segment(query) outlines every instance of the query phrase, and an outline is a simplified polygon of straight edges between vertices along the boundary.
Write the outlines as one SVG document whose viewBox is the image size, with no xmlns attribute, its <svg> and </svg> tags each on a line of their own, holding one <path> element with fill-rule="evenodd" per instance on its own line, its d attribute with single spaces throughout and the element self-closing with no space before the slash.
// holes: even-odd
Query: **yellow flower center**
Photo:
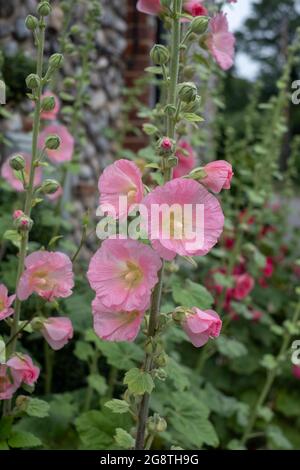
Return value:
<svg viewBox="0 0 300 470">
<path fill-rule="evenodd" d="M 135 198 L 137 193 L 137 189 L 136 188 L 132 188 L 128 191 L 127 196 L 128 204 L 131 204 L 135 202 Z"/>
<path fill-rule="evenodd" d="M 137 286 L 141 281 L 143 277 L 143 274 L 140 268 L 136 263 L 129 261 L 126 264 L 127 268 L 125 272 L 124 273 L 124 279 L 127 285 L 131 287 Z"/>
<path fill-rule="evenodd" d="M 4 311 L 5 305 L 4 301 L 0 299 L 0 313 L 3 309 Z"/>
</svg>

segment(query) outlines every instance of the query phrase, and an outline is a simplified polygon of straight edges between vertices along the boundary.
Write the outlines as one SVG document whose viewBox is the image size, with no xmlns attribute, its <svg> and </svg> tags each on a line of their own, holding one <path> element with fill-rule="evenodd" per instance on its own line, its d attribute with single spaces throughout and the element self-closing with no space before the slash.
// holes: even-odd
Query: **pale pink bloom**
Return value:
<svg viewBox="0 0 300 470">
<path fill-rule="evenodd" d="M 136 310 L 134 311 L 113 311 L 104 306 L 101 301 L 96 297 L 92 303 L 92 307 L 94 322 L 94 329 L 97 335 L 102 339 L 108 341 L 125 341 L 130 342 L 134 341 L 140 329 L 144 313 Z"/>
<path fill-rule="evenodd" d="M 100 248 L 91 259 L 87 276 L 91 286 L 96 292 L 97 296 L 104 306 L 115 311 L 143 311 L 147 309 L 150 303 L 151 291 L 158 281 L 158 272 L 161 267 L 161 261 L 158 255 L 149 247 L 142 243 L 129 239 L 123 240 L 107 239 L 102 244 Z"/>
<path fill-rule="evenodd" d="M 203 168 L 207 176 L 205 178 L 201 179 L 201 183 L 206 187 L 215 193 L 219 193 L 223 189 L 230 189 L 231 185 L 231 181 L 234 174 L 232 170 L 232 165 L 227 162 L 223 160 L 219 160 L 208 163 Z"/>
<path fill-rule="evenodd" d="M 51 201 L 57 201 L 63 194 L 63 190 L 61 186 L 59 186 L 59 188 L 54 192 L 56 193 L 48 194 L 47 193 L 47 198 Z"/>
<path fill-rule="evenodd" d="M 176 156 L 178 159 L 178 163 L 173 172 L 173 178 L 178 178 L 189 174 L 191 170 L 195 167 L 196 163 L 196 156 L 194 151 L 190 144 L 185 140 L 183 139 L 178 142 L 178 148 L 176 152 Z"/>
<path fill-rule="evenodd" d="M 237 300 L 242 300 L 248 296 L 254 288 L 255 282 L 252 276 L 251 276 L 247 273 L 239 275 L 234 275 L 235 282 L 235 286 L 233 292 L 233 297 Z"/>
<path fill-rule="evenodd" d="M 48 97 L 54 97 L 55 102 L 55 106 L 53 110 L 49 111 L 43 111 L 41 114 L 41 119 L 48 120 L 55 120 L 60 109 L 60 102 L 58 97 L 53 93 L 49 91 L 46 91 L 41 97 L 42 99 Z"/>
<path fill-rule="evenodd" d="M 208 14 L 208 10 L 203 6 L 201 1 L 197 0 L 188 0 L 184 2 L 184 10 L 188 13 L 194 17 L 201 16 L 207 16 Z"/>
<path fill-rule="evenodd" d="M 194 180 L 190 180 L 177 178 L 155 189 L 144 198 L 144 204 L 148 210 L 148 235 L 153 247 L 164 259 L 171 260 L 178 254 L 182 256 L 202 256 L 207 254 L 217 242 L 222 233 L 224 224 L 224 216 L 219 201 L 202 186 Z M 163 205 L 168 209 L 170 216 L 151 217 L 154 213 L 153 209 Z M 181 211 L 177 212 L 172 206 L 174 206 Z M 202 220 L 201 212 L 204 216 L 204 224 Z"/>
<path fill-rule="evenodd" d="M 210 24 L 211 31 L 208 36 L 207 45 L 211 53 L 216 61 L 223 70 L 227 70 L 233 66 L 234 60 L 234 52 L 235 38 L 233 34 L 229 32 L 228 25 L 228 21 L 225 13 L 218 13 L 211 19 Z"/>
<path fill-rule="evenodd" d="M 52 124 L 48 126 L 40 133 L 38 143 L 40 149 L 44 149 L 46 138 L 50 135 L 57 135 L 60 139 L 60 144 L 59 148 L 55 150 L 47 149 L 45 151 L 50 161 L 54 163 L 61 163 L 72 160 L 74 149 L 74 139 L 65 126 L 58 124 Z"/>
<path fill-rule="evenodd" d="M 158 15 L 160 14 L 162 10 L 162 6 L 161 5 L 160 0 L 138 0 L 137 4 L 137 8 L 140 12 L 152 15 Z"/>
<path fill-rule="evenodd" d="M 13 214 L 13 219 L 16 220 L 19 218 L 24 216 L 25 215 L 23 211 L 21 210 L 15 210 Z"/>
<path fill-rule="evenodd" d="M 8 296 L 8 291 L 5 285 L 4 284 L 0 284 L 0 320 L 2 320 L 10 316 L 14 313 L 14 309 L 10 307 L 14 301 L 16 297 L 16 295 Z"/>
<path fill-rule="evenodd" d="M 25 270 L 20 279 L 17 295 L 20 300 L 25 300 L 34 292 L 43 298 L 48 301 L 52 301 L 57 298 L 64 298 L 69 297 L 72 293 L 72 289 L 74 285 L 72 267 L 72 263 L 68 256 L 60 252 L 36 251 L 25 258 Z"/>
<path fill-rule="evenodd" d="M 66 317 L 51 317 L 43 322 L 43 326 L 41 332 L 47 342 L 53 350 L 58 350 L 62 348 L 67 344 L 69 340 L 73 338 L 73 328 L 72 323 L 70 319 Z"/>
<path fill-rule="evenodd" d="M 132 161 L 121 159 L 106 168 L 99 179 L 98 187 L 100 192 L 100 198 L 99 202 L 102 211 L 107 213 L 112 216 L 120 217 L 121 218 L 126 217 L 128 212 L 133 209 L 136 204 L 142 201 L 143 195 L 143 185 L 139 168 Z M 119 207 L 120 196 L 127 198 L 127 210 Z"/>
<path fill-rule="evenodd" d="M 10 185 L 13 189 L 19 192 L 24 191 L 23 183 L 20 179 L 21 173 L 14 170 L 10 167 L 9 163 L 10 157 L 9 157 L 2 166 L 1 173 L 2 178 L 6 180 Z M 25 182 L 27 183 L 29 182 L 31 161 L 31 155 L 24 153 L 19 155 L 22 155 L 25 161 L 25 167 L 24 172 Z M 42 168 L 38 166 L 35 170 L 34 187 L 39 186 L 42 181 Z"/>
<path fill-rule="evenodd" d="M 295 378 L 298 378 L 296 379 L 300 380 L 300 366 L 294 365 L 292 369 L 292 372 Z"/>
<path fill-rule="evenodd" d="M 7 400 L 11 399 L 16 391 L 20 386 L 21 385 L 21 381 L 19 377 L 13 377 L 9 369 L 6 365 L 0 364 L 0 400 Z"/>
<path fill-rule="evenodd" d="M 6 364 L 10 368 L 11 374 L 13 378 L 16 383 L 24 383 L 28 385 L 33 385 L 37 380 L 39 376 L 40 370 L 37 366 L 34 365 L 31 358 L 27 355 L 20 354 L 18 353 L 13 356 L 8 360 Z"/>
<path fill-rule="evenodd" d="M 190 340 L 195 347 L 200 347 L 207 343 L 210 338 L 215 338 L 219 336 L 221 331 L 222 325 L 222 321 L 216 312 L 212 310 L 203 311 L 195 307 L 187 314 L 186 318 L 181 325 L 188 336 Z"/>
</svg>

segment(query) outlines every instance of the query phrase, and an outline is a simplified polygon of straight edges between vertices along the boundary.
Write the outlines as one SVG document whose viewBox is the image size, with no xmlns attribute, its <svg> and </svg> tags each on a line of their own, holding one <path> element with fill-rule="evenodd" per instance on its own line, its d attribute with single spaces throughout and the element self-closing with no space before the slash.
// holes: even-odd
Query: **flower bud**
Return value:
<svg viewBox="0 0 300 470">
<path fill-rule="evenodd" d="M 159 140 L 157 145 L 158 149 L 158 152 L 160 156 L 169 156 L 173 154 L 175 149 L 175 142 L 171 139 L 167 137 L 164 137 Z"/>
<path fill-rule="evenodd" d="M 13 219 L 15 220 L 23 216 L 24 216 L 24 212 L 21 210 L 15 210 L 13 214 Z"/>
<path fill-rule="evenodd" d="M 40 86 L 41 80 L 40 82 L 40 78 L 38 75 L 31 73 L 33 74 L 28 75 L 26 79 L 26 84 L 27 88 L 34 90 L 38 88 Z"/>
<path fill-rule="evenodd" d="M 204 34 L 207 30 L 210 19 L 208 17 L 202 16 L 198 16 L 193 19 L 190 25 L 190 31 L 196 34 Z"/>
<path fill-rule="evenodd" d="M 42 1 L 38 6 L 38 12 L 41 16 L 45 17 L 49 15 L 51 11 L 51 7 L 48 1 Z"/>
<path fill-rule="evenodd" d="M 21 232 L 29 232 L 31 229 L 33 225 L 33 220 L 28 217 L 29 216 L 24 215 L 16 219 L 14 224 L 20 233 Z"/>
<path fill-rule="evenodd" d="M 204 169 L 205 168 L 199 167 L 198 167 L 194 169 L 189 173 L 188 178 L 195 180 L 199 180 L 204 179 L 207 175 L 207 174 Z"/>
<path fill-rule="evenodd" d="M 154 45 L 150 52 L 150 56 L 154 64 L 158 65 L 162 65 L 166 64 L 169 60 L 170 59 L 169 50 L 164 46 L 159 44 L 155 44 L 157 45 Z"/>
<path fill-rule="evenodd" d="M 25 161 L 23 156 L 18 154 L 11 157 L 9 161 L 9 164 L 12 169 L 16 171 L 21 171 L 25 169 Z"/>
<path fill-rule="evenodd" d="M 62 65 L 63 61 L 63 57 L 62 54 L 56 53 L 52 55 L 51 55 L 49 59 L 49 67 L 53 69 L 57 69 L 58 68 Z"/>
<path fill-rule="evenodd" d="M 41 187 L 41 191 L 45 194 L 54 194 L 58 189 L 60 187 L 59 183 L 55 180 L 51 179 L 46 179 L 43 183 Z"/>
<path fill-rule="evenodd" d="M 53 135 L 55 134 L 47 136 L 47 137 L 45 141 L 45 147 L 48 149 L 52 150 L 56 150 L 60 147 L 61 141 L 58 135 Z"/>
<path fill-rule="evenodd" d="M 164 432 L 167 428 L 167 424 L 164 418 L 160 417 L 156 412 L 153 416 L 149 417 L 147 424 L 148 431 L 151 433 Z"/>
<path fill-rule="evenodd" d="M 179 307 L 177 308 L 176 308 L 172 315 L 173 320 L 177 323 L 180 323 L 185 320 L 186 316 L 186 309 L 182 308 L 184 307 Z"/>
<path fill-rule="evenodd" d="M 184 102 L 188 103 L 194 101 L 197 95 L 197 89 L 196 85 L 192 82 L 185 82 L 178 85 L 178 95 L 180 99 Z"/>
<path fill-rule="evenodd" d="M 178 158 L 174 156 L 172 156 L 168 158 L 167 163 L 167 168 L 175 168 L 178 164 Z"/>
<path fill-rule="evenodd" d="M 44 111 L 51 111 L 55 108 L 55 104 L 56 105 L 54 96 L 46 96 L 42 101 L 41 106 L 41 110 Z"/>
<path fill-rule="evenodd" d="M 195 99 L 195 100 L 185 104 L 185 105 L 183 109 L 184 112 L 193 113 L 197 113 L 195 112 L 199 111 L 200 106 L 201 102 L 202 101 L 201 96 L 197 95 Z"/>
<path fill-rule="evenodd" d="M 26 17 L 25 24 L 28 30 L 33 31 L 37 28 L 38 24 L 38 19 L 32 15 L 29 15 Z"/>
<path fill-rule="evenodd" d="M 167 364 L 167 357 L 165 353 L 161 353 L 155 360 L 156 365 L 159 367 L 165 367 Z"/>
</svg>

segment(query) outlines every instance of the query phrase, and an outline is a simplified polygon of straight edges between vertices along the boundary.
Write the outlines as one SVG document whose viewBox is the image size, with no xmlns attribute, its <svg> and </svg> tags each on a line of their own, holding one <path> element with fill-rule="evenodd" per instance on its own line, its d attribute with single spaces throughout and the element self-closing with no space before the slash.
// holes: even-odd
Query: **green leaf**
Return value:
<svg viewBox="0 0 300 470">
<path fill-rule="evenodd" d="M 247 354 L 247 348 L 240 342 L 238 340 L 229 338 L 225 336 L 220 336 L 216 341 L 216 346 L 219 352 L 226 357 L 230 358 L 231 359 L 238 358 Z"/>
<path fill-rule="evenodd" d="M 189 280 L 189 279 L 184 282 L 182 282 L 177 276 L 172 283 L 172 294 L 174 301 L 178 304 L 189 308 L 193 307 L 197 307 L 204 310 L 209 309 L 213 305 L 214 301 L 213 297 L 207 289 L 202 285 Z"/>
<path fill-rule="evenodd" d="M 113 413 L 121 414 L 126 413 L 129 411 L 130 407 L 129 402 L 128 404 L 125 400 L 113 399 L 105 403 L 105 407 L 109 408 Z"/>
<path fill-rule="evenodd" d="M 143 126 L 143 130 L 146 134 L 150 136 L 155 134 L 159 132 L 158 128 L 155 126 L 149 123 L 145 123 Z"/>
<path fill-rule="evenodd" d="M 126 373 L 124 379 L 124 384 L 128 386 L 129 391 L 135 395 L 142 395 L 145 393 L 151 393 L 154 387 L 154 383 L 152 378 L 150 374 L 141 370 L 137 368 L 133 368 Z"/>
<path fill-rule="evenodd" d="M 50 404 L 45 401 L 35 398 L 28 398 L 28 400 L 25 412 L 30 416 L 41 418 L 43 418 L 49 415 Z"/>
<path fill-rule="evenodd" d="M 41 446 L 42 444 L 41 440 L 32 434 L 33 433 L 22 431 L 15 431 L 14 433 L 13 431 L 8 441 L 8 443 L 11 448 L 29 448 Z"/>
<path fill-rule="evenodd" d="M 20 234 L 19 234 L 17 230 L 6 230 L 4 234 L 3 235 L 3 239 L 11 241 L 15 247 L 16 246 L 18 249 L 20 246 L 21 240 L 22 238 Z"/>
<path fill-rule="evenodd" d="M 116 431 L 115 440 L 116 442 L 121 448 L 126 449 L 131 449 L 134 447 L 135 441 L 134 439 L 128 432 L 121 428 L 117 428 Z"/>
<path fill-rule="evenodd" d="M 0 451 L 4 451 L 9 450 L 9 447 L 6 441 L 0 441 Z"/>
<path fill-rule="evenodd" d="M 204 118 L 194 113 L 184 113 L 182 118 L 190 122 L 203 122 L 204 120 Z"/>
<path fill-rule="evenodd" d="M 227 444 L 227 449 L 230 450 L 246 450 L 246 448 L 241 442 L 236 439 L 232 440 Z"/>
<path fill-rule="evenodd" d="M 98 340 L 97 346 L 106 358 L 109 365 L 115 367 L 119 370 L 127 370 L 133 367 L 138 363 L 143 360 L 143 352 L 141 348 L 134 343 L 110 343 Z"/>
<path fill-rule="evenodd" d="M 163 73 L 162 68 L 158 66 L 157 67 L 155 66 L 152 66 L 145 68 L 145 70 L 148 74 L 149 73 L 157 75 L 162 75 Z"/>
<path fill-rule="evenodd" d="M 103 395 L 105 394 L 107 389 L 107 385 L 104 378 L 101 376 L 97 374 L 90 374 L 87 379 L 88 383 L 92 389 L 96 390 L 99 394 L 99 395 Z"/>
<path fill-rule="evenodd" d="M 77 358 L 83 361 L 87 361 L 94 356 L 95 353 L 92 347 L 89 343 L 82 341 L 77 341 L 75 346 L 75 350 L 74 353 Z"/>
<path fill-rule="evenodd" d="M 12 429 L 13 417 L 11 416 L 4 416 L 0 421 L 0 441 L 3 441 L 8 439 L 11 434 Z"/>
<path fill-rule="evenodd" d="M 289 440 L 286 438 L 280 428 L 276 426 L 269 426 L 266 430 L 266 434 L 268 438 L 275 447 L 280 449 L 287 450 L 291 450 L 293 447 Z"/>
<path fill-rule="evenodd" d="M 0 335 L 0 364 L 2 364 L 6 362 L 6 348 L 5 343 L 2 337 Z"/>
<path fill-rule="evenodd" d="M 273 355 L 269 354 L 265 354 L 267 355 L 264 355 L 260 363 L 262 366 L 268 370 L 273 370 L 276 368 L 278 364 L 276 359 Z"/>
<path fill-rule="evenodd" d="M 56 236 L 51 239 L 48 245 L 48 247 L 50 247 L 56 244 L 56 242 L 62 238 L 64 237 L 60 235 L 58 236 Z"/>
</svg>

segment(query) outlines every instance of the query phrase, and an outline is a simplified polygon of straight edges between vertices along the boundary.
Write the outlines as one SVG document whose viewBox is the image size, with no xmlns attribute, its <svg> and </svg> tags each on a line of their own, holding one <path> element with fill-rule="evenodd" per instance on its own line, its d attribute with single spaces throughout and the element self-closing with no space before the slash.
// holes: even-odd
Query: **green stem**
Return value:
<svg viewBox="0 0 300 470">
<path fill-rule="evenodd" d="M 172 20 L 171 43 L 171 54 L 170 79 L 168 93 L 168 104 L 172 106 L 176 106 L 177 96 L 176 92 L 179 74 L 180 50 L 181 29 L 180 16 L 182 9 L 182 0 L 174 0 L 174 8 Z M 159 281 L 154 290 L 152 297 L 149 320 L 148 333 L 148 338 L 155 339 L 157 328 L 160 310 L 163 283 L 164 265 L 164 261 L 159 276 Z M 145 445 L 145 438 L 146 426 L 149 413 L 150 394 L 145 393 L 142 398 L 139 407 L 137 433 L 136 437 L 135 450 L 143 450 Z M 175 121 L 173 116 L 168 113 L 166 125 L 166 136 L 172 139 L 175 137 Z M 155 344 L 151 353 L 146 353 L 144 365 L 144 370 L 150 374 L 153 368 L 155 349 Z M 166 182 L 170 180 L 172 176 L 172 169 L 166 169 L 164 173 L 164 181 Z"/>
<path fill-rule="evenodd" d="M 290 333 L 286 332 L 283 338 L 282 344 L 279 352 L 277 356 L 277 365 L 273 370 L 268 371 L 263 387 L 259 396 L 256 402 L 249 419 L 248 424 L 243 435 L 241 442 L 244 446 L 246 444 L 251 435 L 257 419 L 259 411 L 265 402 L 276 378 L 279 366 L 280 360 L 284 357 L 287 352 L 292 336 Z M 299 302 L 294 315 L 292 321 L 294 325 L 298 322 L 300 315 L 300 302 Z"/>
<path fill-rule="evenodd" d="M 84 411 L 89 411 L 91 407 L 91 404 L 93 399 L 94 391 L 90 384 L 88 386 L 85 399 L 84 407 Z M 93 357 L 93 359 L 90 365 L 90 374 L 94 374 L 93 375 L 98 373 L 98 364 L 99 354 L 97 353 L 95 353 Z"/>
<path fill-rule="evenodd" d="M 53 352 L 48 345 L 46 341 L 44 341 L 44 347 L 45 367 L 45 382 L 44 389 L 45 395 L 49 395 L 51 392 L 52 387 L 53 369 Z"/>
</svg>

